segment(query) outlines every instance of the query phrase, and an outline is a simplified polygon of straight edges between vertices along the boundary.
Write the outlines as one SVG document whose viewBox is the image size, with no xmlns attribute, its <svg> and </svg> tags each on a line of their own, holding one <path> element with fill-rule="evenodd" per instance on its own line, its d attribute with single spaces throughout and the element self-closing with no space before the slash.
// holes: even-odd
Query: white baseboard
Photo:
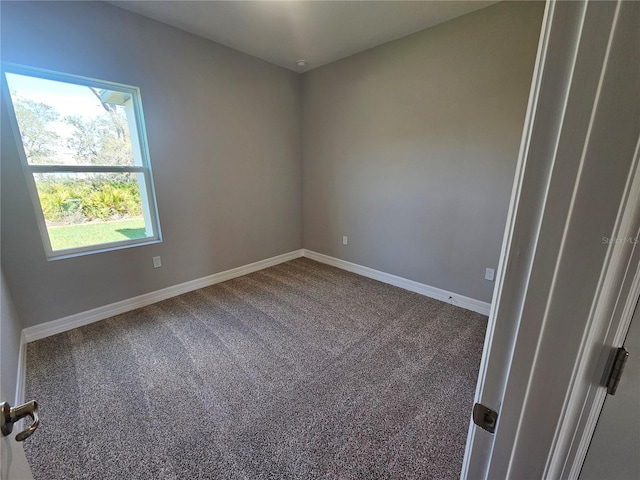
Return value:
<svg viewBox="0 0 640 480">
<path fill-rule="evenodd" d="M 346 261 L 309 250 L 303 248 L 303 256 L 319 262 L 323 263 L 392 285 L 438 300 L 456 305 L 462 308 L 476 312 L 485 315 L 489 315 L 490 308 L 491 304 L 414 281 Z"/>
<path fill-rule="evenodd" d="M 41 339 L 101 320 L 142 307 L 182 294 L 219 283 L 251 273 L 303 256 L 303 249 L 291 252 L 273 257 L 229 270 L 176 285 L 128 299 L 69 316 L 23 329 L 23 335 L 26 343 Z"/>
<path fill-rule="evenodd" d="M 490 304 L 451 292 L 383 272 L 305 249 L 301 249 L 243 266 L 124 300 L 52 321 L 26 328 L 22 332 L 22 344 L 20 352 L 20 362 L 18 376 L 17 397 L 21 398 L 24 393 L 24 363 L 26 359 L 26 343 L 41 339 L 161 301 L 185 293 L 219 283 L 251 273 L 303 256 L 345 270 L 439 300 L 485 315 L 489 314 Z"/>
</svg>

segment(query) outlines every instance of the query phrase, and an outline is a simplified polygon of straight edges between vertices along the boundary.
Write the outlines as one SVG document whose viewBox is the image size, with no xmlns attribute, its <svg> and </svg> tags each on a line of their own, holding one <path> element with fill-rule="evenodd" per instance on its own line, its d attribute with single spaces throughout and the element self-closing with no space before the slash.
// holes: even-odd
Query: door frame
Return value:
<svg viewBox="0 0 640 480">
<path fill-rule="evenodd" d="M 580 185 L 586 145 L 598 140 L 591 138 L 591 129 L 598 106 L 605 72 L 608 67 L 622 2 L 598 3 L 587 0 L 564 2 L 549 0 L 546 5 L 518 161 L 475 399 L 500 413 L 495 436 L 480 429 L 471 420 L 461 478 L 509 478 L 514 463 L 523 462 L 522 449 L 529 441 L 522 427 L 536 407 L 524 411 L 535 383 L 534 372 L 544 345 L 547 313 L 574 205 L 575 193 Z M 640 290 L 640 253 L 633 242 L 609 243 L 589 313 L 572 332 L 571 340 L 578 350 L 572 361 L 557 366 L 570 380 L 566 396 L 555 400 L 554 409 L 559 413 L 551 419 L 556 430 L 532 446 L 528 460 L 534 468 L 530 474 L 547 478 L 578 478 L 606 393 L 599 380 L 605 368 L 611 348 L 622 345 Z M 640 171 L 638 167 L 638 143 L 622 190 L 614 229 L 609 238 L 628 238 L 634 231 L 636 240 L 640 223 Z M 582 160 L 569 170 L 558 161 L 573 156 Z M 563 187 L 573 194 L 564 198 L 553 194 Z M 558 250 L 550 250 L 550 237 L 556 238 Z"/>
<path fill-rule="evenodd" d="M 636 146 L 630 178 L 621 207 L 614 237 L 626 240 L 612 245 L 607 264 L 604 268 L 600 290 L 594 301 L 592 317 L 586 330 L 574 368 L 571 385 L 550 453 L 547 468 L 548 476 L 555 478 L 577 479 L 583 464 L 607 395 L 604 373 L 610 371 L 613 353 L 624 344 L 640 295 L 640 247 L 636 249 L 640 222 L 640 137 Z M 630 231 L 635 231 L 631 241 L 627 241 Z"/>
</svg>

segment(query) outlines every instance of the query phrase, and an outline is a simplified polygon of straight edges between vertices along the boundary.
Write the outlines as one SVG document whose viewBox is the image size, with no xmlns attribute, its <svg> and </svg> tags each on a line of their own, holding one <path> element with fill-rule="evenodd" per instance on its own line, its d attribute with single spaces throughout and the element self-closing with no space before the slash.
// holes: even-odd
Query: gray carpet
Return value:
<svg viewBox="0 0 640 480">
<path fill-rule="evenodd" d="M 484 316 L 303 258 L 28 344 L 26 397 L 41 402 L 41 427 L 24 445 L 35 479 L 432 479 L 453 479 L 459 477 L 486 324 Z"/>
</svg>

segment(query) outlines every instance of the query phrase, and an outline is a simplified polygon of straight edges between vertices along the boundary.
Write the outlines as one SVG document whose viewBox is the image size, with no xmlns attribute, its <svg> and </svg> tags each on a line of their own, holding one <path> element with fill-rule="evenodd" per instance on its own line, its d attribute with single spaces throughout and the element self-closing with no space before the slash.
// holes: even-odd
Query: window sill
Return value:
<svg viewBox="0 0 640 480">
<path fill-rule="evenodd" d="M 114 243 L 98 245 L 99 246 L 82 247 L 82 249 L 75 249 L 61 250 L 47 254 L 47 261 L 55 261 L 108 252 L 136 247 L 162 243 L 162 238 L 151 238 L 140 240 Z"/>
</svg>

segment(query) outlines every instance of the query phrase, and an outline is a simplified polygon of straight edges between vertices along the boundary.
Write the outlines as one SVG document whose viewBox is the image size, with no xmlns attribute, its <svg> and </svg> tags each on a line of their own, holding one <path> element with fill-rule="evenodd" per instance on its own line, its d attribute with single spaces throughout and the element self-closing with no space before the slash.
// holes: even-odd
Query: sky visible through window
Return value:
<svg viewBox="0 0 640 480">
<path fill-rule="evenodd" d="M 87 137 L 88 133 L 82 129 L 82 125 L 93 126 L 101 125 L 100 134 L 104 136 L 118 136 L 109 123 L 115 118 L 120 120 L 118 127 L 123 129 L 130 150 L 130 134 L 125 112 L 121 105 L 110 105 L 116 117 L 111 118 L 95 94 L 100 90 L 86 86 L 6 72 L 6 77 L 24 144 L 27 136 L 34 136 L 34 130 L 38 130 L 41 135 L 39 139 L 31 139 L 38 145 L 44 141 L 43 131 L 49 131 L 53 135 L 46 136 L 47 144 L 47 155 L 41 155 L 38 159 L 25 143 L 25 148 L 29 163 L 69 164 L 88 163 L 84 161 L 80 161 L 78 153 L 79 144 L 84 143 L 86 148 L 90 148 L 88 138 L 79 138 L 83 135 Z M 94 160 L 89 163 L 98 163 Z"/>
<path fill-rule="evenodd" d="M 89 91 L 88 87 L 62 82 L 10 73 L 6 73 L 11 92 L 16 92 L 18 96 L 26 98 L 53 106 L 62 116 L 78 114 L 83 114 L 89 117 L 94 117 L 102 113 L 103 109 L 93 94 Z"/>
</svg>

